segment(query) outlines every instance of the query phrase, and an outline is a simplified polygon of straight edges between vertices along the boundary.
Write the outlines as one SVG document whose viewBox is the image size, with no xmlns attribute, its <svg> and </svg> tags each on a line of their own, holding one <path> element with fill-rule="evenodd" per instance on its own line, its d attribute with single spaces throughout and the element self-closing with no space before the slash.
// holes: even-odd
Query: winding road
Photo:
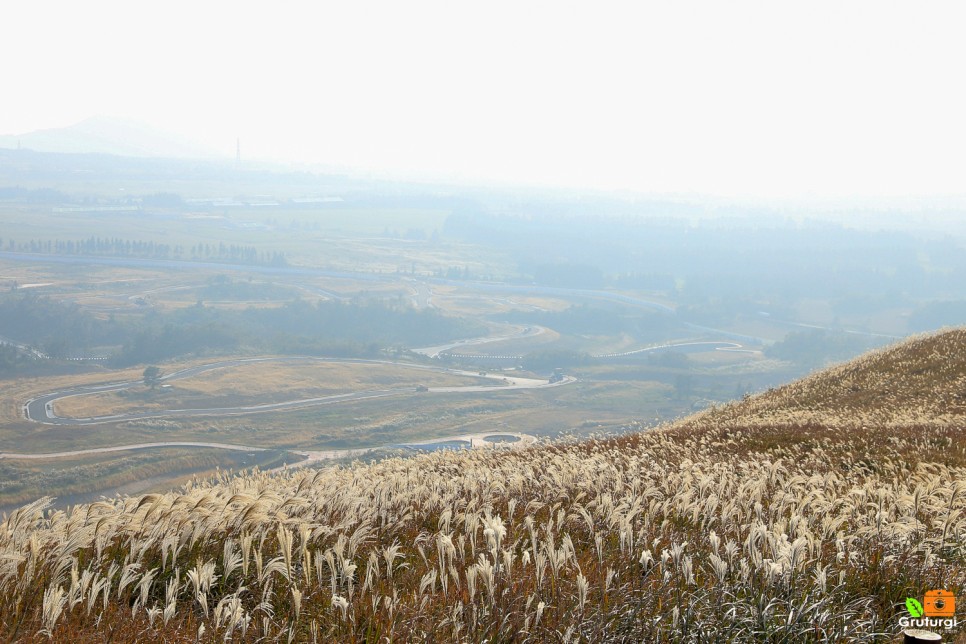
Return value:
<svg viewBox="0 0 966 644">
<path fill-rule="evenodd" d="M 671 351 L 682 353 L 699 353 L 711 351 L 716 351 L 753 354 L 760 353 L 760 351 L 745 348 L 742 344 L 736 342 L 720 341 L 693 341 L 662 344 L 624 352 L 595 355 L 594 358 L 602 359 L 627 357 L 645 354 L 670 352 Z"/>
<path fill-rule="evenodd" d="M 538 336 L 546 332 L 546 328 L 536 325 L 516 325 L 517 332 L 500 335 L 493 335 L 461 340 L 441 345 L 412 349 L 413 353 L 418 353 L 431 358 L 437 358 L 457 347 L 462 348 L 515 339 Z"/>
<path fill-rule="evenodd" d="M 302 461 L 286 465 L 278 469 L 285 469 L 303 466 L 322 461 L 358 457 L 382 449 L 404 448 L 408 449 L 431 448 L 436 445 L 456 443 L 465 443 L 466 448 L 489 447 L 503 449 L 516 449 L 534 444 L 538 441 L 534 435 L 501 431 L 488 433 L 455 435 L 402 444 L 390 444 L 373 447 L 321 450 L 284 450 L 306 458 Z M 186 447 L 219 449 L 252 453 L 268 451 L 270 448 L 234 444 L 209 442 L 172 441 L 163 442 L 140 443 L 117 446 L 50 453 L 28 453 L 0 452 L 0 459 L 16 459 L 39 460 L 164 448 Z M 509 437 L 516 438 L 515 442 L 487 440 L 495 437 L 500 438 Z"/>
<path fill-rule="evenodd" d="M 499 391 L 567 385 L 575 380 L 567 376 L 558 382 L 499 375 L 482 376 L 476 372 L 396 362 L 349 359 L 324 359 L 308 357 L 272 357 L 227 360 L 182 370 L 162 377 L 165 383 L 219 369 L 225 369 L 257 362 L 307 361 L 384 364 L 487 379 L 488 383 L 462 386 L 430 387 L 423 392 L 414 391 L 414 387 L 388 387 L 277 402 L 230 407 L 150 410 L 142 410 L 85 418 L 60 417 L 56 413 L 56 402 L 64 398 L 124 390 L 141 384 L 141 379 L 76 387 L 44 393 L 25 402 L 22 407 L 23 417 L 33 422 L 59 426 L 87 426 L 155 418 L 177 418 L 215 416 L 232 416 L 307 408 L 381 398 L 430 394 L 491 394 Z M 675 315 L 674 309 L 665 303 L 602 290 L 558 288 L 526 284 L 499 284 L 438 279 L 403 278 L 413 303 L 418 308 L 433 308 L 433 287 L 437 285 L 458 286 L 479 295 L 502 297 L 526 294 L 584 299 L 600 299 Z M 386 278 L 380 275 L 296 267 L 247 266 L 185 261 L 132 260 L 128 258 L 56 257 L 43 256 L 43 260 L 53 262 L 189 269 L 241 270 L 296 282 L 303 278 L 334 277 L 370 281 Z M 191 447 L 251 451 L 264 450 L 253 446 L 200 442 L 158 442 L 44 454 L 0 453 L 0 458 L 48 458 L 166 447 Z M 548 331 L 539 325 L 515 325 L 497 335 L 462 340 L 430 347 L 418 348 L 412 351 L 433 358 L 443 357 L 457 350 L 507 340 L 537 336 Z M 733 342 L 703 343 L 687 343 L 650 347 L 604 357 L 621 357 L 663 350 L 745 350 Z M 365 453 L 368 449 L 300 452 L 309 459 L 326 459 Z M 309 291 L 319 297 L 340 299 L 344 297 L 311 285 L 295 283 L 294 287 Z M 37 261 L 36 255 L 0 252 L 2 258 L 19 261 Z M 146 293 L 189 288 L 195 286 L 165 286 Z M 462 441 L 466 437 L 452 437 L 448 439 L 433 439 L 433 443 L 449 440 Z M 737 342 L 759 339 L 742 337 Z"/>
<path fill-rule="evenodd" d="M 378 360 L 317 358 L 313 357 L 265 357 L 222 361 L 184 369 L 164 376 L 162 380 L 168 382 L 201 374 L 210 371 L 255 363 L 280 362 L 300 362 L 378 364 L 491 380 L 493 384 L 430 387 L 415 390 L 411 387 L 376 389 L 268 404 L 222 408 L 179 409 L 155 411 L 143 411 L 86 418 L 58 417 L 53 410 L 54 403 L 63 398 L 124 390 L 140 384 L 140 380 L 133 380 L 71 388 L 47 393 L 29 400 L 22 406 L 27 420 L 52 425 L 82 426 L 152 418 L 168 417 L 237 415 L 317 406 L 382 397 L 436 393 L 440 394 L 492 393 L 510 390 L 557 387 L 576 381 L 570 376 L 556 382 L 538 379 L 496 375 L 482 376 L 474 372 L 439 367 Z M 260 453 L 269 448 L 216 442 L 169 441 L 133 444 L 50 453 L 32 453 L 0 452 L 0 458 L 19 459 L 50 459 L 137 450 L 178 447 L 209 448 Z M 395 444 L 364 448 L 324 450 L 288 450 L 307 459 L 300 464 L 360 455 L 382 448 L 431 446 L 439 443 L 464 442 L 470 447 L 489 445 L 486 433 L 438 438 L 404 444 Z M 518 447 L 534 443 L 536 437 L 510 432 L 494 432 L 502 436 L 508 435 L 519 439 L 513 443 L 491 443 L 506 447 Z"/>
<path fill-rule="evenodd" d="M 63 398 L 124 390 L 140 384 L 140 379 L 111 383 L 84 386 L 50 392 L 30 399 L 22 407 L 26 419 L 50 425 L 67 425 L 78 426 L 167 417 L 192 417 L 238 415 L 295 409 L 392 396 L 411 395 L 415 392 L 412 386 L 374 389 L 272 403 L 231 407 L 157 410 L 147 410 L 85 418 L 59 417 L 54 411 L 55 402 Z M 510 390 L 539 388 L 565 385 L 575 380 L 572 376 L 553 383 L 540 379 L 503 376 L 499 374 L 483 376 L 475 372 L 431 366 L 381 360 L 317 358 L 306 356 L 291 357 L 270 357 L 227 360 L 184 369 L 164 376 L 161 380 L 166 383 L 216 370 L 256 363 L 281 362 L 302 362 L 366 364 L 389 365 L 409 369 L 486 379 L 494 384 L 487 385 L 427 387 L 423 393 L 491 393 Z"/>
</svg>

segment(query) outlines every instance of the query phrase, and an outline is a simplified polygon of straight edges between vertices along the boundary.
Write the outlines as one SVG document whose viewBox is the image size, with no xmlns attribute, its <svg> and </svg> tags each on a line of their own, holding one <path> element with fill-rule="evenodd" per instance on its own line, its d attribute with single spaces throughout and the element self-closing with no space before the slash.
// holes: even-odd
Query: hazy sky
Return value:
<svg viewBox="0 0 966 644">
<path fill-rule="evenodd" d="M 5 2 L 0 10 L 0 56 L 4 63 L 0 135 L 63 126 L 97 114 L 129 117 L 185 135 L 233 156 L 237 136 L 246 156 L 568 186 L 752 196 L 966 194 L 966 39 L 962 35 L 966 10 L 957 2 L 657 2 L 396 1 L 268 2 L 54 0 L 45 2 Z"/>
</svg>

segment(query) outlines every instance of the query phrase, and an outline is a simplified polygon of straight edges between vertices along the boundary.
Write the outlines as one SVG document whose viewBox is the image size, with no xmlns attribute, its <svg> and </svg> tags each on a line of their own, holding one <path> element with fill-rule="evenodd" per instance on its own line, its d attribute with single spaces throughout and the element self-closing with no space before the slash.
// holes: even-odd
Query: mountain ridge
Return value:
<svg viewBox="0 0 966 644">
<path fill-rule="evenodd" d="M 123 156 L 158 158 L 213 159 L 226 157 L 182 137 L 134 120 L 107 116 L 94 116 L 68 126 L 38 130 L 16 135 L 0 135 L 0 148 L 27 149 L 41 152 L 103 154 Z"/>
</svg>

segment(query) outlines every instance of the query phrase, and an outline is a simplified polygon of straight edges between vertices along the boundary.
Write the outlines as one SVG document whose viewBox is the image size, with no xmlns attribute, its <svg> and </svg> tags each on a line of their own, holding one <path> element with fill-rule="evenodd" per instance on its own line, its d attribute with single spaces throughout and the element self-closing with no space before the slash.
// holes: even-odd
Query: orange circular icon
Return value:
<svg viewBox="0 0 966 644">
<path fill-rule="evenodd" d="M 955 617 L 955 596 L 947 590 L 937 590 L 926 591 L 923 603 L 924 615 L 927 617 Z"/>
</svg>

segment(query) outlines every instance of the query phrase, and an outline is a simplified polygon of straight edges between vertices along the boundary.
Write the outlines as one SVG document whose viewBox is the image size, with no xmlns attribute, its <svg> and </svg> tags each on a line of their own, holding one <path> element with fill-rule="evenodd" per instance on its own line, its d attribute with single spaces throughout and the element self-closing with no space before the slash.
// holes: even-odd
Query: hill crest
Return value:
<svg viewBox="0 0 966 644">
<path fill-rule="evenodd" d="M 104 116 L 94 116 L 70 126 L 33 131 L 17 135 L 0 135 L 0 147 L 13 149 L 22 148 L 44 152 L 60 153 L 105 154 L 120 156 L 182 158 L 215 158 L 219 155 L 181 137 L 134 120 Z"/>
<path fill-rule="evenodd" d="M 729 425 L 766 426 L 820 425 L 832 429 L 843 429 L 867 426 L 890 427 L 946 427 L 962 423 L 966 417 L 966 328 L 957 328 L 913 337 L 760 394 L 685 418 L 679 424 L 688 427 L 722 423 Z"/>
</svg>

